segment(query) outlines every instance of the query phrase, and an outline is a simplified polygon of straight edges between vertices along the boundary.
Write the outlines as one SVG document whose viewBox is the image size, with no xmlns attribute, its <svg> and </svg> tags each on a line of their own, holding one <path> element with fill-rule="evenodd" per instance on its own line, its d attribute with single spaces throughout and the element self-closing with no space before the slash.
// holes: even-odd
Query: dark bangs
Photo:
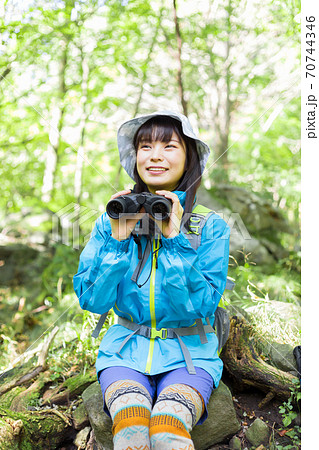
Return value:
<svg viewBox="0 0 319 450">
<path fill-rule="evenodd" d="M 170 141 L 174 131 L 176 133 L 182 143 L 183 135 L 181 122 L 175 120 L 168 116 L 156 116 L 150 119 L 141 126 L 138 130 L 134 138 L 134 146 L 136 150 L 141 142 L 147 142 L 158 141 L 166 143 Z"/>
</svg>

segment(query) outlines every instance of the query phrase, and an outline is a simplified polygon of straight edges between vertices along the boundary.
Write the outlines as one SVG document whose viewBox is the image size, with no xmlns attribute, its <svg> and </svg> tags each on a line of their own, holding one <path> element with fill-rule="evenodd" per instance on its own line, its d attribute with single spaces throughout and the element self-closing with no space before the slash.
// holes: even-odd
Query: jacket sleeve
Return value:
<svg viewBox="0 0 319 450">
<path fill-rule="evenodd" d="M 179 314 L 183 313 L 191 317 L 204 318 L 213 315 L 226 286 L 229 257 L 229 248 L 230 228 L 220 216 L 213 214 L 208 219 L 202 231 L 201 244 L 196 251 L 192 247 L 186 236 L 181 232 L 175 238 L 166 238 L 162 235 L 162 241 L 165 257 L 164 261 L 165 269 L 164 288 L 169 296 L 173 309 Z"/>
<path fill-rule="evenodd" d="M 77 273 L 73 278 L 74 289 L 79 301 L 81 308 L 92 312 L 101 314 L 106 312 L 113 307 L 116 300 L 117 288 L 123 276 L 129 268 L 130 263 L 128 255 L 129 239 L 118 241 L 111 236 L 111 228 L 108 217 L 103 214 L 97 220 L 91 235 L 90 239 L 81 254 Z"/>
</svg>

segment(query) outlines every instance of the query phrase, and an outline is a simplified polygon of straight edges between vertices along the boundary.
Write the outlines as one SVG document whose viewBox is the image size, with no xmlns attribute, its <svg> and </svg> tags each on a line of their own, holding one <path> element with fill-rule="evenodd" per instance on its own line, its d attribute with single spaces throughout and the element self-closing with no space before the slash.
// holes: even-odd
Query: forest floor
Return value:
<svg viewBox="0 0 319 450">
<path fill-rule="evenodd" d="M 234 435 L 240 438 L 242 449 L 250 449 L 256 447 L 252 447 L 245 437 L 245 432 L 250 425 L 258 418 L 262 420 L 268 425 L 275 444 L 273 447 L 265 447 L 267 450 L 271 448 L 275 449 L 280 448 L 284 449 L 287 446 L 292 449 L 298 449 L 298 446 L 289 447 L 292 443 L 291 439 L 286 435 L 287 431 L 291 430 L 293 426 L 285 428 L 282 422 L 282 416 L 279 412 L 279 408 L 283 402 L 276 398 L 268 403 L 262 408 L 259 407 L 259 403 L 265 398 L 265 394 L 254 389 L 241 391 L 236 390 L 232 384 L 230 379 L 224 373 L 223 378 L 224 383 L 229 387 L 232 393 L 234 404 L 236 411 L 237 417 L 241 425 L 241 429 Z M 211 446 L 206 450 L 231 449 L 228 443 Z"/>
<path fill-rule="evenodd" d="M 281 415 L 279 413 L 280 401 L 272 401 L 262 410 L 258 408 L 258 403 L 264 398 L 263 394 L 257 394 L 254 392 L 244 392 L 233 395 L 237 416 L 241 424 L 241 430 L 235 435 L 240 439 L 241 443 L 242 449 L 249 449 L 254 448 L 245 438 L 245 431 L 257 417 L 261 419 L 268 424 L 270 429 L 274 434 L 276 444 L 284 447 L 291 444 L 291 440 L 284 436 L 285 432 L 281 431 L 282 425 Z M 229 443 L 225 443 L 223 444 L 217 444 L 206 450 L 223 450 L 230 449 Z M 67 444 L 63 445 L 59 450 L 76 450 L 77 448 L 73 443 Z M 298 449 L 298 446 L 289 448 Z M 271 447 L 263 447 L 268 449 Z"/>
<path fill-rule="evenodd" d="M 262 407 L 259 407 L 260 402 L 265 399 L 265 394 L 254 387 L 249 389 L 239 390 L 239 386 L 234 384 L 225 370 L 223 376 L 223 381 L 231 391 L 234 405 L 238 420 L 242 426 L 235 436 L 240 440 L 242 450 L 255 449 L 246 439 L 245 433 L 249 426 L 258 418 L 268 425 L 270 433 L 270 444 L 264 447 L 258 447 L 258 450 L 266 449 L 273 450 L 300 449 L 300 445 L 294 445 L 292 438 L 290 436 L 294 434 L 294 425 L 300 426 L 300 418 L 296 419 L 295 423 L 287 427 L 283 426 L 283 417 L 278 410 L 284 401 L 275 398 Z M 74 392 L 70 397 L 64 396 L 62 401 L 57 403 L 59 405 L 52 404 L 55 409 L 68 416 L 72 414 L 72 410 L 82 402 L 81 397 L 81 393 Z M 78 447 L 74 444 L 74 440 L 78 432 L 73 425 L 67 429 L 61 444 L 55 448 L 62 450 L 77 450 Z M 228 449 L 232 448 L 229 442 L 232 437 L 224 442 L 210 447 L 206 450 Z M 76 373 L 80 373 L 81 369 L 75 365 L 71 367 L 69 372 L 63 374 L 66 378 L 74 376 Z M 93 439 L 92 445 L 86 447 L 87 450 L 99 450 Z M 61 385 L 60 379 L 50 383 L 46 386 L 46 390 L 50 389 L 50 385 L 56 384 Z M 49 406 L 44 405 L 34 409 L 44 409 Z M 90 372 L 94 380 L 94 366 Z M 83 427 L 89 425 L 87 421 Z M 41 398 L 45 397 L 42 392 Z"/>
<path fill-rule="evenodd" d="M 242 449 L 256 449 L 245 438 L 245 432 L 249 426 L 253 423 L 256 418 L 260 418 L 269 426 L 270 434 L 273 438 L 273 446 L 260 447 L 260 449 L 283 449 L 287 448 L 297 450 L 301 447 L 292 445 L 292 441 L 286 434 L 289 428 L 285 429 L 282 423 L 282 417 L 279 412 L 279 408 L 282 402 L 275 399 L 271 401 L 261 409 L 258 405 L 266 396 L 261 392 L 256 392 L 256 390 L 247 390 L 240 392 L 236 392 L 229 379 L 225 376 L 223 380 L 231 390 L 233 395 L 233 399 L 238 419 L 241 424 L 241 428 L 236 435 L 240 440 Z M 231 449 L 229 442 L 226 441 L 222 443 L 210 447 L 206 450 Z M 77 448 L 74 444 L 65 442 L 59 449 L 62 450 L 76 450 Z M 97 446 L 94 446 L 89 449 L 97 450 Z"/>
</svg>

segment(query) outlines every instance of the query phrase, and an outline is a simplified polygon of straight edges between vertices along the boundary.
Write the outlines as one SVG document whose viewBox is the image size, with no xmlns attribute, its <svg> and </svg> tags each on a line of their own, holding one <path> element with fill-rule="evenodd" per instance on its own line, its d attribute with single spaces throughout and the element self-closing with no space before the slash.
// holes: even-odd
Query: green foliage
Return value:
<svg viewBox="0 0 319 450">
<path fill-rule="evenodd" d="M 291 100 L 288 106 L 284 106 L 268 130 L 264 133 L 262 123 L 258 122 L 248 129 L 238 142 L 234 142 L 232 146 L 234 151 L 230 154 L 231 162 L 230 180 L 240 186 L 247 187 L 247 179 L 252 190 L 259 193 L 285 216 L 289 223 L 293 223 L 297 232 L 296 224 L 300 223 L 299 211 L 300 197 L 300 143 L 299 139 L 300 131 L 300 98 Z M 282 235 L 283 245 L 290 244 L 288 235 Z M 247 148 L 251 148 L 251 157 L 247 158 Z"/>
<path fill-rule="evenodd" d="M 299 407 L 301 399 L 301 388 L 300 383 L 298 379 L 294 379 L 293 381 L 295 385 L 291 390 L 291 394 L 287 402 L 283 402 L 283 404 L 279 407 L 279 411 L 283 418 L 282 420 L 284 427 L 290 426 L 293 420 L 297 417 L 298 413 L 295 409 L 297 407 L 300 413 Z"/>
<path fill-rule="evenodd" d="M 76 367 L 76 371 L 84 374 L 94 366 L 102 334 L 104 333 L 114 321 L 114 315 L 111 311 L 104 325 L 99 339 L 92 338 L 91 334 L 97 323 L 99 316 L 86 311 L 73 315 L 72 322 L 68 321 L 62 327 L 55 340 L 55 348 L 49 351 L 50 377 L 52 381 L 67 380 L 67 373 L 73 370 L 72 367 Z"/>
<path fill-rule="evenodd" d="M 236 287 L 234 295 L 231 298 L 231 302 L 235 305 L 248 307 L 252 305 L 253 301 L 259 298 L 264 298 L 275 299 L 279 301 L 294 303 L 299 303 L 301 294 L 300 276 L 298 272 L 292 270 L 289 274 L 289 279 L 287 279 L 287 261 L 285 260 L 277 263 L 269 267 L 258 266 L 246 259 L 246 262 L 241 265 L 237 264 L 229 267 L 229 276 L 233 277 L 236 281 Z"/>
<path fill-rule="evenodd" d="M 177 44 L 171 4 L 163 4 L 156 0 L 149 1 L 135 0 L 123 6 L 119 0 L 100 2 L 93 0 L 85 2 L 53 1 L 49 9 L 46 2 L 40 0 L 32 4 L 21 5 L 15 16 L 11 16 L 9 3 L 2 21 L 4 50 L 0 55 L 0 65 L 10 71 L 0 82 L 1 107 L 6 113 L 1 115 L 0 160 L 6 159 L 6 164 L 0 164 L 0 175 L 3 182 L 0 206 L 11 211 L 38 204 L 56 211 L 74 200 L 74 169 L 81 138 L 81 111 L 87 114 L 84 132 L 84 166 L 82 176 L 82 204 L 101 210 L 113 192 L 131 182 L 125 174 L 118 175 L 119 165 L 116 143 L 116 130 L 118 123 L 136 113 L 178 102 L 178 86 L 176 80 L 176 56 Z M 183 80 L 190 113 L 197 118 L 200 131 L 214 149 L 218 146 L 220 118 L 215 106 L 227 88 L 227 76 L 230 80 L 231 126 L 229 135 L 231 147 L 227 152 L 231 165 L 228 172 L 233 183 L 251 183 L 252 190 L 267 193 L 289 213 L 298 210 L 299 192 L 294 188 L 299 182 L 299 152 L 292 159 L 290 152 L 297 144 L 299 137 L 299 98 L 288 100 L 285 90 L 277 88 L 279 74 L 289 58 L 290 76 L 297 65 L 299 43 L 292 39 L 298 26 L 299 2 L 268 1 L 247 3 L 233 0 L 218 2 L 216 11 L 209 1 L 200 9 L 191 4 L 178 10 L 182 40 L 182 62 Z M 54 174 L 54 188 L 49 203 L 45 203 L 41 194 L 46 166 L 48 146 L 53 145 L 55 128 L 60 132 L 57 147 L 57 168 Z M 261 127 L 267 115 L 250 127 L 278 93 L 284 104 L 284 113 L 280 114 L 266 134 Z M 87 92 L 83 92 L 83 60 L 89 67 Z M 230 43 L 230 65 L 225 64 L 226 43 Z M 266 20 L 245 20 L 257 16 Z M 237 145 L 235 136 L 240 132 L 241 138 Z M 276 65 L 270 60 L 276 54 Z M 139 103 L 140 93 L 143 103 Z M 250 122 L 247 130 L 247 117 Z"/>
<path fill-rule="evenodd" d="M 78 256 L 70 246 L 57 244 L 54 247 L 54 255 L 49 265 L 44 270 L 42 273 L 42 281 L 48 295 L 51 299 L 62 300 L 62 294 L 73 292 L 73 275 L 77 272 L 78 262 Z"/>
<path fill-rule="evenodd" d="M 291 390 L 291 394 L 288 400 L 282 404 L 279 408 L 279 412 L 282 416 L 282 422 L 285 429 L 289 428 L 285 435 L 288 439 L 289 437 L 290 443 L 284 446 L 279 445 L 276 449 L 281 450 L 296 449 L 300 448 L 301 444 L 300 440 L 301 430 L 300 426 L 296 425 L 293 425 L 294 420 L 295 420 L 300 412 L 300 406 L 301 396 L 300 383 L 298 379 L 295 379 L 294 382 L 295 386 Z"/>
<path fill-rule="evenodd" d="M 300 328 L 300 300 L 301 294 L 300 275 L 292 269 L 287 278 L 287 271 L 286 262 L 280 262 L 267 268 L 263 266 L 258 266 L 250 261 L 250 256 L 244 253 L 244 261 L 243 265 L 238 265 L 234 259 L 235 264 L 229 268 L 228 274 L 236 283 L 234 291 L 225 291 L 224 296 L 226 303 L 231 310 L 233 314 L 249 311 L 249 320 L 251 324 L 255 329 L 258 335 L 262 336 L 267 341 L 289 344 L 293 347 L 300 344 L 301 335 Z M 283 314 L 279 314 L 272 302 L 273 300 L 285 303 L 290 303 L 290 320 Z M 249 310 L 253 307 L 253 311 Z"/>
<path fill-rule="evenodd" d="M 300 304 L 299 204 L 300 200 L 300 97 L 296 74 L 299 70 L 299 23 L 300 1 L 273 0 L 242 2 L 238 0 L 200 3 L 188 1 L 177 7 L 182 43 L 182 58 L 178 61 L 177 40 L 172 3 L 158 0 L 132 0 L 124 7 L 119 0 L 102 1 L 38 0 L 34 2 L 22 2 L 13 10 L 13 2 L 5 2 L 4 15 L 0 17 L 2 37 L 0 52 L 0 128 L 1 226 L 6 230 L 6 216 L 27 208 L 39 214 L 49 209 L 53 215 L 69 204 L 77 202 L 100 215 L 111 195 L 125 187 L 133 187 L 133 182 L 120 167 L 116 138 L 118 125 L 136 114 L 162 109 L 182 109 L 177 71 L 180 66 L 185 97 L 191 122 L 198 127 L 200 135 L 213 149 L 203 180 L 207 189 L 212 187 L 219 169 L 232 184 L 251 189 L 280 210 L 293 230 L 293 234 L 278 234 L 280 242 L 289 252 L 289 256 L 268 268 L 255 266 L 248 255 L 243 255 L 243 262 L 230 268 L 230 274 L 236 281 L 236 291 L 224 294 L 233 306 L 246 308 L 272 299 Z M 97 318 L 91 314 L 81 312 L 73 290 L 72 279 L 77 270 L 80 251 L 67 245 L 51 243 L 53 258 L 43 271 L 39 269 L 39 292 L 30 292 L 25 286 L 1 290 L 4 323 L 0 329 L 0 369 L 35 343 L 52 324 L 58 324 L 60 329 L 49 357 L 52 381 L 65 378 L 76 360 L 84 371 L 94 365 L 98 344 L 90 335 Z M 94 218 L 81 224 L 82 241 L 92 229 Z M 51 175 L 53 182 L 48 196 L 44 196 L 44 188 Z M 47 221 L 37 228 L 50 233 L 52 224 Z M 25 311 L 17 311 L 21 297 L 26 298 Z M 290 339 L 295 342 L 300 337 L 297 331 Z M 224 160 L 218 157 L 222 152 L 228 157 Z M 56 168 L 52 161 L 52 154 L 56 155 Z M 31 312 L 44 307 L 42 312 Z"/>
</svg>

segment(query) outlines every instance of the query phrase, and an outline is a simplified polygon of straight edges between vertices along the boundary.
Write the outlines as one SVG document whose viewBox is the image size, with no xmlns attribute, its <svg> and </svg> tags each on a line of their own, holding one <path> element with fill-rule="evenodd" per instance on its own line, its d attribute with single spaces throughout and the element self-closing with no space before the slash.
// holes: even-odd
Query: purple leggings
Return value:
<svg viewBox="0 0 319 450">
<path fill-rule="evenodd" d="M 186 384 L 197 390 L 201 395 L 205 404 L 205 410 L 198 423 L 199 424 L 203 423 L 207 417 L 207 405 L 214 386 L 213 380 L 209 373 L 203 369 L 196 367 L 196 375 L 190 375 L 186 368 L 181 368 L 155 375 L 147 375 L 129 368 L 117 366 L 104 369 L 98 373 L 98 377 L 102 392 L 104 405 L 104 410 L 110 417 L 110 415 L 105 402 L 105 391 L 113 382 L 121 380 L 129 380 L 136 381 L 143 385 L 148 391 L 153 401 L 157 398 L 161 391 L 168 386 L 174 384 Z"/>
</svg>

